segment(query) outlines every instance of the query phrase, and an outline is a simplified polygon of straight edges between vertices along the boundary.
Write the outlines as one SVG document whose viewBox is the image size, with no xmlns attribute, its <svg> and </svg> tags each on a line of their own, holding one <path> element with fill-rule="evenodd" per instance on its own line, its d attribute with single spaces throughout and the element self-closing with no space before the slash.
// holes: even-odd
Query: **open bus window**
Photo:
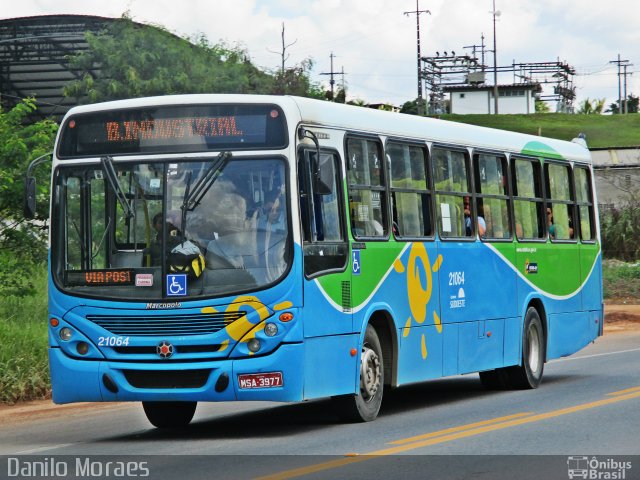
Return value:
<svg viewBox="0 0 640 480">
<path fill-rule="evenodd" d="M 544 206 L 544 200 L 542 194 L 542 184 L 540 164 L 538 160 L 522 158 L 513 158 L 512 163 L 512 180 L 515 220 L 515 232 L 518 240 L 542 240 L 546 234 L 546 224 Z"/>
<path fill-rule="evenodd" d="M 465 237 L 469 238 L 475 235 L 476 222 L 471 200 L 470 169 L 468 155 L 463 151 L 434 148 L 432 152 L 432 158 L 434 169 L 434 177 L 439 230 L 441 237 Z"/>
<path fill-rule="evenodd" d="M 552 163 L 545 163 L 545 172 L 547 191 L 547 224 L 550 240 L 573 240 L 575 237 L 573 216 L 574 216 L 572 185 L 569 166 Z"/>
<path fill-rule="evenodd" d="M 389 165 L 394 233 L 398 238 L 409 238 L 430 237 L 433 233 L 431 215 L 431 196 L 428 185 L 426 162 L 426 151 L 425 147 L 392 142 L 388 142 L 386 149 Z"/>
<path fill-rule="evenodd" d="M 347 142 L 349 197 L 349 208 L 352 232 L 356 239 L 365 238 L 387 237 L 388 233 L 387 222 L 387 202 L 383 176 L 382 149 L 378 141 L 356 138 L 349 138 Z"/>
<path fill-rule="evenodd" d="M 507 176 L 507 161 L 504 156 L 485 154 L 474 155 L 474 160 L 478 218 L 483 218 L 485 231 L 483 238 L 499 240 L 511 238 L 511 229 L 509 215 L 509 204 Z"/>
</svg>

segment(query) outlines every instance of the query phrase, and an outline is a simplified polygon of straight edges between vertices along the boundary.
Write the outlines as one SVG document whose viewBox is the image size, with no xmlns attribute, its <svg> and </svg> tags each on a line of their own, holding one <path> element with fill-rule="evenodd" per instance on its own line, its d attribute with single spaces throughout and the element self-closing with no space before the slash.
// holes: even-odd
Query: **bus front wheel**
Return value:
<svg viewBox="0 0 640 480">
<path fill-rule="evenodd" d="M 149 422 L 157 428 L 179 428 L 187 426 L 191 421 L 196 410 L 197 402 L 185 402 L 173 401 L 171 402 L 142 402 L 144 411 Z"/>
<path fill-rule="evenodd" d="M 361 353 L 360 366 L 360 391 L 358 395 L 345 395 L 333 397 L 333 402 L 340 417 L 347 421 L 356 422 L 366 422 L 374 420 L 377 416 L 381 405 L 384 387 L 384 371 L 382 349 L 377 333 L 373 326 L 367 325 Z"/>
</svg>

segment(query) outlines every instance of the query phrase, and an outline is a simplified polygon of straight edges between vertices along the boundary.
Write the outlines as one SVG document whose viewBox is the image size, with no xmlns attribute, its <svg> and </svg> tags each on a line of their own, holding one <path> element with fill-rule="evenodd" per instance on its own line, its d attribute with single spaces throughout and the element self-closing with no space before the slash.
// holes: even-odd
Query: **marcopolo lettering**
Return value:
<svg viewBox="0 0 640 480">
<path fill-rule="evenodd" d="M 159 309 L 163 309 L 180 308 L 182 303 L 178 302 L 156 303 L 155 303 L 150 302 L 146 304 L 146 309 L 150 310 Z"/>
</svg>

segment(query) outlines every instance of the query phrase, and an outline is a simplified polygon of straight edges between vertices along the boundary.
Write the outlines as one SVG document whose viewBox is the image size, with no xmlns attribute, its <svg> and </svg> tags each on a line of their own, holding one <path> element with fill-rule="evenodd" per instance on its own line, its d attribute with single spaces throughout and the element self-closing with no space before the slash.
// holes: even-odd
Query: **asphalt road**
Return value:
<svg viewBox="0 0 640 480">
<path fill-rule="evenodd" d="M 276 404 L 263 402 L 200 404 L 193 422 L 186 430 L 167 432 L 153 429 L 147 421 L 139 404 L 56 407 L 33 413 L 0 414 L 0 478 L 30 478 L 30 462 L 58 462 L 67 464 L 66 475 L 47 475 L 51 478 L 86 478 L 91 472 L 85 458 L 98 462 L 91 477 L 119 477 L 112 471 L 106 473 L 105 462 L 147 462 L 142 470 L 129 471 L 129 479 L 147 470 L 151 478 L 209 479 L 270 477 L 315 479 L 322 478 L 568 478 L 568 469 L 575 467 L 574 475 L 588 474 L 582 467 L 590 461 L 599 478 L 640 478 L 640 330 L 606 335 L 574 356 L 547 363 L 541 388 L 527 391 L 485 391 L 476 375 L 453 377 L 387 392 L 378 420 L 364 424 L 340 424 L 326 400 L 295 404 Z"/>
</svg>

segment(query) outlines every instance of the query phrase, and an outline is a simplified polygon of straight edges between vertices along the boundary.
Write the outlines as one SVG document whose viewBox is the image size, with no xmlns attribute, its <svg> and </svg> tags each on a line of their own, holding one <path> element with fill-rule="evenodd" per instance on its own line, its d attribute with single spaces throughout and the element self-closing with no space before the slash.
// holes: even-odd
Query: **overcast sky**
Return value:
<svg viewBox="0 0 640 480">
<path fill-rule="evenodd" d="M 0 15 L 4 18 L 50 14 L 79 14 L 118 17 L 128 10 L 135 21 L 162 25 L 184 37 L 203 32 L 213 43 L 222 40 L 245 47 L 256 65 L 275 70 L 280 64 L 280 52 L 282 21 L 286 28 L 286 44 L 296 42 L 287 49 L 289 66 L 310 56 L 314 61 L 313 79 L 328 84 L 328 77 L 319 74 L 330 71 L 330 53 L 334 52 L 334 72 L 344 68 L 348 97 L 399 105 L 417 96 L 416 15 L 405 16 L 403 12 L 417 9 L 415 0 L 103 0 L 30 0 L 12 1 L 4 0 Z M 607 98 L 607 105 L 618 98 L 617 67 L 609 62 L 619 55 L 630 62 L 627 92 L 640 95 L 640 29 L 638 22 L 640 8 L 635 0 L 496 0 L 496 10 L 500 11 L 497 24 L 498 65 L 531 62 L 564 61 L 576 69 L 574 80 L 578 102 L 586 98 Z M 420 0 L 420 9 L 432 12 L 420 15 L 422 56 L 445 51 L 465 52 L 463 46 L 480 44 L 483 32 L 488 48 L 493 48 L 492 0 Z M 505 74 L 498 83 L 510 83 L 514 77 Z M 492 57 L 489 53 L 486 63 L 492 67 Z"/>
</svg>

